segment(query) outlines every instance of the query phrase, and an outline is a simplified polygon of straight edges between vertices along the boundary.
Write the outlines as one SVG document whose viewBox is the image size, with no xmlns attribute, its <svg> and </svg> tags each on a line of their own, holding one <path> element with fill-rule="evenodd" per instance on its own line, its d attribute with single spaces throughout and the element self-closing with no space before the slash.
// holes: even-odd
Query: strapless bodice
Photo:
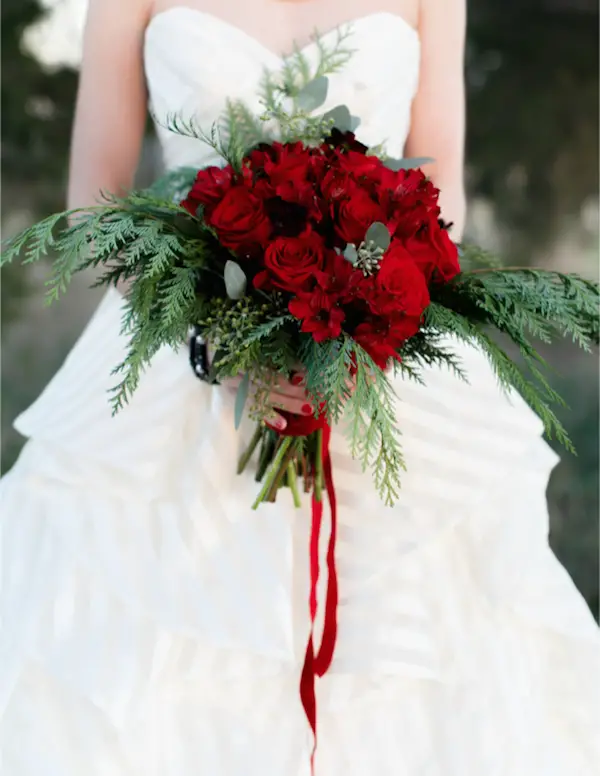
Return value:
<svg viewBox="0 0 600 776">
<path fill-rule="evenodd" d="M 213 150 L 200 141 L 175 134 L 164 127 L 167 116 L 175 114 L 190 119 L 207 131 L 224 111 L 227 99 L 240 99 L 260 114 L 258 88 L 265 69 L 276 70 L 282 65 L 283 59 L 240 29 L 209 14 L 186 7 L 176 7 L 155 15 L 147 27 L 145 41 L 145 67 L 152 111 L 157 120 L 157 130 L 167 168 L 191 165 L 202 166 L 217 162 Z M 347 65 L 330 78 L 330 88 L 325 110 L 343 103 L 362 120 L 358 135 L 368 146 L 384 143 L 390 155 L 401 156 L 408 131 L 411 105 L 418 81 L 420 45 L 417 32 L 402 18 L 393 14 L 380 12 L 368 15 L 347 25 L 351 32 L 346 44 L 354 53 Z M 317 63 L 318 47 L 311 42 L 302 49 L 309 62 Z M 321 37 L 326 42 L 333 42 L 337 29 Z"/>
</svg>

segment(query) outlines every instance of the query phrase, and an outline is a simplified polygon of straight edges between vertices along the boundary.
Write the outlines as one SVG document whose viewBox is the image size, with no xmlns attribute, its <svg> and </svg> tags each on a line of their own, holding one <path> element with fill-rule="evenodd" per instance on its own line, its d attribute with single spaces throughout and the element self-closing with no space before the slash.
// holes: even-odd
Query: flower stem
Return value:
<svg viewBox="0 0 600 776">
<path fill-rule="evenodd" d="M 268 495 L 271 491 L 273 485 L 277 480 L 280 473 L 282 464 L 290 448 L 294 441 L 292 437 L 284 437 L 280 445 L 270 470 L 265 475 L 265 480 L 261 489 L 253 505 L 253 510 L 256 510 L 263 501 L 267 500 Z"/>
<path fill-rule="evenodd" d="M 272 459 L 275 449 L 275 444 L 269 431 L 265 431 L 265 436 L 263 436 L 258 466 L 255 478 L 255 482 L 261 482 L 265 474 Z"/>
<path fill-rule="evenodd" d="M 261 424 L 257 424 L 254 434 L 247 448 L 240 458 L 238 463 L 237 472 L 239 475 L 244 471 L 249 461 L 256 449 L 263 436 L 264 430 Z"/>
<path fill-rule="evenodd" d="M 323 471 L 322 456 L 323 458 L 323 432 L 320 428 L 316 433 L 317 444 L 316 457 L 314 464 L 314 490 L 315 500 L 319 503 L 322 499 Z"/>
<path fill-rule="evenodd" d="M 277 470 L 275 470 L 275 462 L 273 468 L 275 471 L 275 477 L 272 481 L 272 484 L 266 500 L 273 503 L 276 501 L 277 493 L 282 481 L 288 470 L 288 465 L 292 463 L 296 455 L 296 440 L 292 440 L 292 444 L 290 445 Z"/>
<path fill-rule="evenodd" d="M 288 464 L 288 470 L 287 474 L 288 484 L 292 493 L 293 501 L 295 508 L 301 508 L 301 502 L 297 484 L 297 471 L 295 463 L 291 460 Z"/>
</svg>

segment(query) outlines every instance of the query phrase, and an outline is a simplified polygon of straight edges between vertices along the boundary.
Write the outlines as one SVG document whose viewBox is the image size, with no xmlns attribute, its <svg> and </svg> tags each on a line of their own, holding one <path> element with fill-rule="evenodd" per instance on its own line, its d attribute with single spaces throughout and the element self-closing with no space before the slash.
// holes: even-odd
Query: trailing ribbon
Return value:
<svg viewBox="0 0 600 776">
<path fill-rule="evenodd" d="M 287 436 L 306 436 L 320 430 L 322 431 L 322 465 L 324 482 L 331 510 L 331 530 L 326 559 L 328 578 L 325 603 L 324 624 L 320 648 L 315 655 L 314 633 L 317 610 L 317 587 L 320 573 L 319 562 L 319 545 L 323 513 L 323 500 L 319 501 L 313 491 L 311 512 L 312 514 L 310 544 L 310 585 L 309 606 L 311 626 L 300 683 L 300 694 L 303 707 L 314 737 L 314 744 L 311 756 L 311 772 L 314 773 L 314 763 L 317 745 L 317 726 L 316 677 L 323 677 L 331 665 L 336 644 L 337 632 L 338 583 L 335 556 L 337 529 L 337 511 L 330 453 L 331 428 L 324 418 L 304 417 L 283 413 L 289 423 L 282 433 Z"/>
</svg>

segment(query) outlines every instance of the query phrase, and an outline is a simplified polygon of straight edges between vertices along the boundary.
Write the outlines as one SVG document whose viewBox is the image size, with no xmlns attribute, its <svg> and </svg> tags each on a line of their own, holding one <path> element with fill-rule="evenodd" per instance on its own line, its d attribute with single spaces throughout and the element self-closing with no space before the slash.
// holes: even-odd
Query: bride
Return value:
<svg viewBox="0 0 600 776">
<path fill-rule="evenodd" d="M 248 438 L 234 430 L 232 387 L 211 387 L 193 376 L 185 349 L 159 351 L 129 406 L 113 419 L 107 398 L 112 368 L 122 360 L 121 295 L 111 291 L 58 373 L 35 403 L 15 423 L 28 441 L 17 464 L 1 483 L 3 544 L 1 678 L 3 774 L 19 776 L 305 776 L 310 773 L 311 737 L 297 690 L 308 631 L 308 517 L 281 496 L 276 505 L 249 510 L 257 488 L 252 475 L 236 476 L 235 459 Z M 518 397 L 504 398 L 481 354 L 465 347 L 460 353 L 472 381 L 469 387 L 441 370 L 427 373 L 427 388 L 397 380 L 397 413 L 408 464 L 397 507 L 386 510 L 335 432 L 332 441 L 340 524 L 337 557 L 340 591 L 338 644 L 331 670 L 318 684 L 319 741 L 314 772 L 329 776 L 582 776 L 598 773 L 598 635 L 593 617 L 547 544 L 546 483 L 557 458 L 541 439 L 542 425 Z M 144 130 L 148 98 L 156 116 L 192 111 L 203 126 L 210 126 L 231 96 L 253 103 L 263 69 L 277 69 L 296 41 L 310 61 L 318 54 L 310 34 L 351 23 L 354 57 L 330 82 L 331 104 L 345 103 L 362 118 L 361 139 L 372 145 L 386 140 L 389 153 L 436 158 L 428 171 L 442 192 L 442 210 L 458 240 L 464 218 L 463 169 L 465 0 L 381 0 L 374 9 L 366 0 L 242 0 L 181 5 L 147 0 L 90 0 L 72 150 L 69 207 L 90 205 L 101 189 L 114 192 L 130 187 Z M 167 167 L 215 163 L 209 148 L 158 127 Z M 272 396 L 273 406 L 300 412 L 306 397 L 291 383 Z"/>
</svg>

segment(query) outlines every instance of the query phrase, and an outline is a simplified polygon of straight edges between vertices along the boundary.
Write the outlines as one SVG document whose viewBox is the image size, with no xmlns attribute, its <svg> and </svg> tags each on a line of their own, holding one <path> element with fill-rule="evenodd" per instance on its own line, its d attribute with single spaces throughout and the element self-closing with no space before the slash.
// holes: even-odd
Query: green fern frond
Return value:
<svg viewBox="0 0 600 776">
<path fill-rule="evenodd" d="M 396 396 L 387 375 L 381 371 L 363 349 L 354 344 L 352 357 L 356 366 L 355 389 L 346 402 L 347 433 L 353 458 L 360 460 L 363 470 L 372 467 L 375 486 L 380 496 L 386 505 L 393 505 L 399 497 L 401 482 L 401 473 L 405 466 L 400 444 L 400 432 L 397 426 L 395 407 Z"/>
<path fill-rule="evenodd" d="M 425 311 L 425 331 L 430 329 L 439 334 L 448 334 L 478 347 L 487 358 L 502 389 L 508 393 L 513 389 L 517 390 L 533 410 L 541 417 L 548 437 L 555 436 L 569 451 L 574 452 L 573 446 L 565 430 L 548 403 L 561 401 L 535 364 L 540 358 L 528 342 L 526 348 L 521 351 L 525 359 L 525 364 L 536 382 L 527 379 L 518 365 L 507 355 L 505 351 L 486 334 L 484 328 L 449 308 L 434 302 Z"/>
</svg>

